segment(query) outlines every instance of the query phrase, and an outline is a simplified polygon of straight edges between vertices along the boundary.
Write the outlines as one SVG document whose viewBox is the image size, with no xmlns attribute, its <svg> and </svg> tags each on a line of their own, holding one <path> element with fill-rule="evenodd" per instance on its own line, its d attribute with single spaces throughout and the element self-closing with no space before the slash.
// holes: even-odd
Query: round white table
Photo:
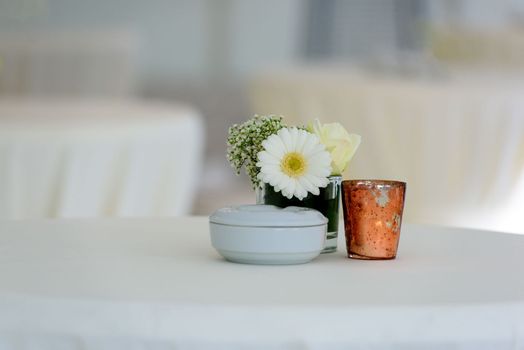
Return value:
<svg viewBox="0 0 524 350">
<path fill-rule="evenodd" d="M 33 219 L 37 218 L 189 215 L 198 184 L 198 178 L 203 160 L 204 130 L 203 123 L 198 113 L 191 108 L 179 105 L 134 100 L 66 99 L 0 99 L 0 219 Z"/>
<path fill-rule="evenodd" d="M 326 349 L 366 348 L 377 349 L 429 348 L 434 349 L 523 349 L 524 338 L 524 236 L 501 233 L 439 227 L 404 225 L 402 233 L 398 258 L 391 261 L 360 261 L 347 259 L 343 247 L 335 254 L 322 255 L 309 264 L 290 266 L 260 266 L 229 263 L 222 259 L 210 246 L 207 217 L 185 217 L 176 219 L 73 220 L 0 222 L 0 349 L 36 348 L 41 349 Z"/>
<path fill-rule="evenodd" d="M 412 222 L 489 229 L 508 232 L 524 233 L 524 222 L 521 217 L 524 200 L 524 97 L 524 85 L 520 76 L 491 76 L 486 72 L 453 72 L 448 76 L 431 79 L 412 76 L 385 74 L 355 68 L 341 69 L 322 67 L 302 67 L 292 71 L 273 71 L 254 79 L 251 91 L 252 110 L 259 114 L 283 114 L 290 125 L 302 125 L 315 118 L 319 118 L 324 122 L 340 122 L 351 132 L 362 135 L 362 143 L 346 173 L 347 178 L 373 178 L 402 180 L 408 183 L 405 217 Z"/>
</svg>

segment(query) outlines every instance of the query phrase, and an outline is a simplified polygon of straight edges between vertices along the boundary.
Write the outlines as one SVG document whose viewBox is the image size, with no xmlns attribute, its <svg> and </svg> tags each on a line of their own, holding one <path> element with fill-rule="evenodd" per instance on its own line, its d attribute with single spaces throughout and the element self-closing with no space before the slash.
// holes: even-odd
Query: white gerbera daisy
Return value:
<svg viewBox="0 0 524 350">
<path fill-rule="evenodd" d="M 259 178 L 262 182 L 271 184 L 277 193 L 281 191 L 284 196 L 290 199 L 294 196 L 301 200 L 306 197 L 309 192 L 315 195 L 319 195 L 319 188 L 327 187 L 329 176 L 331 172 L 331 157 L 317 136 L 304 130 L 293 128 L 281 128 L 277 133 L 270 136 L 262 143 L 264 150 L 258 153 L 258 161 L 257 165 L 260 169 Z"/>
</svg>

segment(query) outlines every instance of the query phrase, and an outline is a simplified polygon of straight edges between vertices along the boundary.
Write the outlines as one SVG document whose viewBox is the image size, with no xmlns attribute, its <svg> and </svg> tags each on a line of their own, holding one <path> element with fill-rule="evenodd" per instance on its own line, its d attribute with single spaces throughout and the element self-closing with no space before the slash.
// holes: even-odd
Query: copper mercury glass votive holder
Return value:
<svg viewBox="0 0 524 350">
<path fill-rule="evenodd" d="M 349 258 L 371 260 L 395 259 L 399 242 L 406 187 L 406 182 L 383 180 L 347 180 L 342 182 L 342 198 L 347 252 Z"/>
</svg>

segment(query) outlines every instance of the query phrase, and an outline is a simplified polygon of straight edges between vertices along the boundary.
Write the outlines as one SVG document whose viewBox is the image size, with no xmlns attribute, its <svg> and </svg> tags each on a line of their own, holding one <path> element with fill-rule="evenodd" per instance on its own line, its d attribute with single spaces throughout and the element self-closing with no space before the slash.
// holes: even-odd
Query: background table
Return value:
<svg viewBox="0 0 524 350">
<path fill-rule="evenodd" d="M 207 218 L 181 218 L 175 219 L 76 220 L 0 222 L 0 349 L 172 349 L 295 349 L 400 348 L 523 349 L 524 342 L 524 236 L 501 233 L 422 226 L 403 226 L 398 259 L 391 261 L 362 261 L 346 259 L 342 246 L 338 253 L 321 256 L 310 264 L 290 266 L 259 266 L 235 264 L 225 261 L 210 247 Z"/>
<path fill-rule="evenodd" d="M 203 161 L 204 139 L 204 126 L 199 114 L 191 108 L 181 105 L 130 100 L 70 99 L 1 99 L 0 107 L 0 218 L 17 219 L 31 218 L 180 215 L 189 214 L 197 190 L 198 178 Z"/>
<path fill-rule="evenodd" d="M 405 216 L 412 222 L 490 229 L 501 231 L 524 233 L 524 222 L 521 217 L 524 200 L 524 88 L 522 76 L 515 74 L 511 76 L 491 75 L 486 71 L 467 72 L 461 71 L 438 75 L 421 76 L 420 72 L 414 72 L 410 75 L 397 72 L 384 72 L 353 68 L 302 67 L 292 71 L 273 71 L 254 79 L 251 90 L 252 110 L 260 114 L 270 113 L 283 114 L 289 123 L 301 125 L 316 117 L 325 122 L 341 122 L 349 131 L 362 135 L 362 143 L 346 174 L 347 178 L 368 178 L 399 179 L 408 183 Z"/>
</svg>

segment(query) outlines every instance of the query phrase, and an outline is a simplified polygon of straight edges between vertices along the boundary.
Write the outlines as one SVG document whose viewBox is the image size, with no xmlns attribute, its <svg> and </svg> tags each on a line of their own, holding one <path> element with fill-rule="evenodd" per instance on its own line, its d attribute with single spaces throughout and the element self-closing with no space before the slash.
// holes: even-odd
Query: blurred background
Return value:
<svg viewBox="0 0 524 350">
<path fill-rule="evenodd" d="M 227 128 L 232 124 L 241 122 L 256 114 L 283 114 L 289 124 L 302 124 L 314 118 L 343 124 L 350 132 L 362 135 L 363 143 L 344 177 L 400 179 L 408 182 L 405 221 L 491 229 L 524 233 L 524 223 L 520 217 L 524 204 L 524 0 L 186 0 L 0 0 L 0 219 L 79 217 L 206 215 L 224 205 L 254 202 L 254 195 L 246 176 L 236 177 L 225 159 Z"/>
</svg>

